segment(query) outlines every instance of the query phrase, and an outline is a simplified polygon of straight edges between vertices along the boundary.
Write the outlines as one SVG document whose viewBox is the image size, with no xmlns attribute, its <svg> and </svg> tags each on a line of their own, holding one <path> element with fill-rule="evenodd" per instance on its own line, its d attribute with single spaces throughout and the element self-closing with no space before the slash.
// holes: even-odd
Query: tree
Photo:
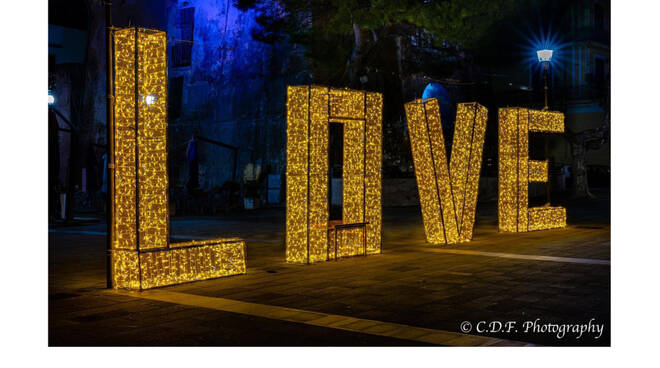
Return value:
<svg viewBox="0 0 660 368">
<path fill-rule="evenodd" d="M 375 48 L 389 41 L 395 40 L 394 59 L 399 59 L 394 72 L 403 73 L 400 63 L 401 53 L 400 36 L 413 34 L 420 29 L 433 35 L 433 46 L 450 50 L 466 52 L 479 45 L 491 26 L 513 10 L 516 0 L 410 0 L 396 1 L 374 0 L 243 0 L 234 2 L 239 9 L 255 8 L 258 14 L 257 21 L 262 28 L 253 33 L 255 38 L 267 42 L 273 42 L 286 36 L 293 42 L 306 46 L 311 69 L 317 79 L 350 87 L 359 87 L 359 77 L 367 73 L 370 65 L 378 62 L 372 57 Z"/>
<path fill-rule="evenodd" d="M 607 142 L 609 138 L 610 128 L 610 94 L 608 88 L 606 96 L 598 103 L 605 112 L 600 125 L 596 128 L 586 130 L 578 132 L 574 132 L 567 128 L 564 135 L 565 139 L 569 142 L 571 150 L 573 174 L 572 176 L 573 186 L 573 192 L 572 196 L 576 198 L 584 198 L 582 197 L 595 198 L 589 190 L 588 181 L 586 159 L 586 153 L 590 150 L 597 150 Z"/>
<path fill-rule="evenodd" d="M 383 129 L 385 133 L 384 152 L 384 171 L 396 177 L 403 168 L 409 168 L 412 164 L 409 141 L 403 138 L 406 130 L 403 103 L 421 95 L 421 77 L 428 73 L 444 77 L 453 77 L 459 69 L 471 66 L 469 54 L 491 40 L 489 33 L 494 24 L 513 13 L 517 0 L 405 0 L 397 1 L 375 0 L 243 0 L 234 2 L 239 9 L 255 9 L 258 26 L 252 33 L 254 38 L 266 42 L 276 42 L 287 39 L 291 44 L 303 46 L 305 51 L 304 66 L 312 77 L 310 82 L 331 86 L 382 91 L 385 99 Z"/>
</svg>

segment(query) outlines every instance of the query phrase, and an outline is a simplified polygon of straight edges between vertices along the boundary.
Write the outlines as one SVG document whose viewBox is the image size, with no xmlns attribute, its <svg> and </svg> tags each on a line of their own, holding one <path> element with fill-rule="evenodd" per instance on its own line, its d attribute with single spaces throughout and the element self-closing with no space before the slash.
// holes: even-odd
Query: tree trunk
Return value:
<svg viewBox="0 0 660 368">
<path fill-rule="evenodd" d="M 405 89 L 403 71 L 402 60 L 403 62 L 403 56 L 402 37 L 399 35 L 395 37 L 396 50 L 397 54 L 397 72 L 398 70 L 402 99 L 405 95 Z"/>
<path fill-rule="evenodd" d="M 591 198 L 595 197 L 589 192 L 586 161 L 586 155 L 587 149 L 583 139 L 578 139 L 571 142 L 572 164 L 573 171 L 572 175 L 573 189 L 572 197 L 577 198 L 582 198 L 587 197 Z"/>
<path fill-rule="evenodd" d="M 354 46 L 353 51 L 347 65 L 348 83 L 350 87 L 357 87 L 358 83 L 358 74 L 362 68 L 363 63 L 366 52 L 367 34 L 369 33 L 358 25 L 354 23 L 353 25 L 354 35 Z"/>
</svg>

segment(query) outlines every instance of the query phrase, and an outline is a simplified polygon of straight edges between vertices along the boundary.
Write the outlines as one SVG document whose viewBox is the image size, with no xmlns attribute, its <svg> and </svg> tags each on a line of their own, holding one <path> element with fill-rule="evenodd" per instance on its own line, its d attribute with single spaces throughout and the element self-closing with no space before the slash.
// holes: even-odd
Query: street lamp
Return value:
<svg viewBox="0 0 660 368">
<path fill-rule="evenodd" d="M 545 105 L 543 110 L 546 111 L 549 109 L 548 104 L 548 91 L 547 78 L 548 66 L 552 58 L 553 54 L 553 49 L 543 49 L 541 50 L 537 50 L 538 61 L 542 63 L 544 68 L 544 85 Z"/>
<path fill-rule="evenodd" d="M 539 50 L 537 51 L 537 55 L 539 62 L 549 62 L 551 59 L 553 55 L 553 50 L 545 49 L 543 50 Z"/>
<path fill-rule="evenodd" d="M 538 61 L 542 63 L 544 68 L 544 90 L 545 104 L 543 110 L 546 111 L 549 109 L 548 104 L 548 87 L 547 82 L 548 66 L 552 58 L 553 54 L 553 49 L 543 49 L 541 50 L 537 50 Z M 550 179 L 546 183 L 546 197 L 547 201 L 546 205 L 549 206 L 551 197 L 550 192 Z M 545 146 L 545 156 L 548 157 L 549 145 L 549 141 L 547 135 L 544 140 Z"/>
</svg>

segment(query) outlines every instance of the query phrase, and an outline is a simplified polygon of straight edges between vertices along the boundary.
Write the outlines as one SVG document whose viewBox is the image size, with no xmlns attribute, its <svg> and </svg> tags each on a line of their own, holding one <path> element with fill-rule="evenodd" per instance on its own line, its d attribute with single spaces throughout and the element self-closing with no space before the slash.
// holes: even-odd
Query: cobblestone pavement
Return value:
<svg viewBox="0 0 660 368">
<path fill-rule="evenodd" d="M 480 204 L 473 242 L 439 247 L 426 244 L 419 208 L 384 208 L 383 254 L 366 257 L 357 257 L 311 265 L 297 265 L 284 263 L 284 210 L 266 209 L 229 216 L 172 218 L 171 222 L 173 241 L 211 236 L 242 236 L 248 241 L 248 274 L 163 288 L 153 292 L 130 293 L 105 290 L 104 225 L 100 223 L 81 226 L 51 228 L 49 235 L 49 345 L 350 345 L 517 345 L 528 343 L 538 345 L 610 345 L 610 248 L 609 199 L 567 203 L 569 226 L 565 229 L 518 234 L 497 233 L 494 204 Z M 605 324 L 601 335 L 591 330 L 578 338 L 571 330 L 559 339 L 556 332 L 523 331 L 527 320 L 539 328 L 545 324 Z M 516 332 L 477 331 L 477 326 L 489 327 L 480 321 L 516 322 Z M 471 322 L 471 330 L 460 330 L 463 321 Z"/>
</svg>

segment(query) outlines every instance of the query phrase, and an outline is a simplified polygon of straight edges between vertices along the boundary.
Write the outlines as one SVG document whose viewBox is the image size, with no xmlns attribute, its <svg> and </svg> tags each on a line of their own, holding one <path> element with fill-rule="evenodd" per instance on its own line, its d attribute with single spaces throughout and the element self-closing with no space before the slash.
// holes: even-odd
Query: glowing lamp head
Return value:
<svg viewBox="0 0 660 368">
<path fill-rule="evenodd" d="M 49 90 L 48 97 L 48 105 L 53 105 L 55 101 L 55 98 L 53 94 Z"/>
<path fill-rule="evenodd" d="M 537 53 L 538 61 L 541 62 L 549 62 L 552 58 L 553 54 L 553 50 L 549 49 L 545 49 L 541 50 L 538 50 Z"/>
<path fill-rule="evenodd" d="M 155 102 L 156 98 L 155 96 L 151 95 L 147 95 L 145 98 L 145 102 L 147 105 L 151 105 Z"/>
</svg>

